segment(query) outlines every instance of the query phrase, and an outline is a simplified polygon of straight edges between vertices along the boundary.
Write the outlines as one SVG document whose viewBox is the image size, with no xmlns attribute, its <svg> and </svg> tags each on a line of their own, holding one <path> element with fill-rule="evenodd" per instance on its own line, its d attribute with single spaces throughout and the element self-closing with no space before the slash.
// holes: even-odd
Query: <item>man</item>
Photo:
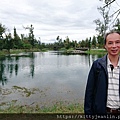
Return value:
<svg viewBox="0 0 120 120">
<path fill-rule="evenodd" d="M 85 94 L 84 111 L 85 111 L 86 119 L 87 117 L 90 118 L 91 116 L 92 115 L 97 115 L 116 114 L 120 114 L 120 98 L 119 100 L 120 92 L 120 79 L 119 75 L 120 65 L 120 60 L 119 56 L 120 48 L 120 33 L 115 31 L 111 31 L 105 35 L 105 49 L 106 49 L 108 53 L 102 58 L 100 58 L 95 61 L 94 61 L 89 73 L 88 78 Z"/>
</svg>

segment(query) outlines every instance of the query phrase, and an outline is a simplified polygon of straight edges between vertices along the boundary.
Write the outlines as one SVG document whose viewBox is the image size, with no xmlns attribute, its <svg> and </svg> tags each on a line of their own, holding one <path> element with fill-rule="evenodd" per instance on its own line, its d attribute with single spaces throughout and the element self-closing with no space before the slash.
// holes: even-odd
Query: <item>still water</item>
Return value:
<svg viewBox="0 0 120 120">
<path fill-rule="evenodd" d="M 89 71 L 91 66 L 92 62 L 100 56 L 94 55 L 95 56 L 89 55 L 62 55 L 55 52 L 49 51 L 51 52 L 44 52 L 24 53 L 20 54 L 16 56 L 17 55 L 11 55 L 0 59 L 0 102 L 3 103 L 1 102 L 17 101 L 18 104 L 25 105 L 38 104 L 41 106 L 55 104 L 55 102 L 64 101 L 62 102 L 71 103 L 78 103 L 83 102 L 84 98 L 84 94 L 87 77 Z"/>
</svg>

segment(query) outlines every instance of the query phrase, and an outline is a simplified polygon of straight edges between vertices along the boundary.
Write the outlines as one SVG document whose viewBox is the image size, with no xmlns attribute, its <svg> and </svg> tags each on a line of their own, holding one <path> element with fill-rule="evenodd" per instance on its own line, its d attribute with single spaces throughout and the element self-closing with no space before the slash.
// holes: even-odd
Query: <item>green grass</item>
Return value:
<svg viewBox="0 0 120 120">
<path fill-rule="evenodd" d="M 90 54 L 94 54 L 92 55 L 97 54 L 106 54 L 108 52 L 104 49 L 91 49 L 89 52 L 89 50 L 84 53 Z"/>
<path fill-rule="evenodd" d="M 15 105 L 15 101 L 10 102 L 12 103 L 2 103 L 0 106 L 0 113 L 83 113 L 83 105 L 78 103 L 79 104 L 73 104 L 65 105 L 61 102 L 56 103 L 58 104 L 52 105 L 54 106 L 40 108 L 39 105 L 33 106 L 23 105 L 25 106 Z M 8 106 L 5 107 L 5 105 L 6 105 Z M 2 108 L 3 105 L 4 107 Z"/>
<path fill-rule="evenodd" d="M 11 54 L 18 54 L 24 52 L 43 52 L 47 50 L 43 49 L 44 50 L 36 49 L 11 49 L 9 54 L 8 50 L 4 49 L 4 50 L 1 51 L 0 49 L 0 56 L 3 56 Z"/>
</svg>

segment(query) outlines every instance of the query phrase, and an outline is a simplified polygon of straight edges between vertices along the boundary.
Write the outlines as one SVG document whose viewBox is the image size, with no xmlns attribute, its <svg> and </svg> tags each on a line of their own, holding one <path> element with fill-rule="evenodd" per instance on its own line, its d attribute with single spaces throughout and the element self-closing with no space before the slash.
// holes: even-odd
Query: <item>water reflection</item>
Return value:
<svg viewBox="0 0 120 120">
<path fill-rule="evenodd" d="M 5 96 L 3 94 L 2 99 L 3 102 L 13 100 L 18 100 L 22 104 L 31 104 L 31 102 L 38 103 L 39 101 L 41 105 L 55 103 L 55 101 L 68 101 L 72 102 L 72 101 L 77 103 L 84 100 L 84 93 L 86 84 L 87 76 L 90 68 L 94 60 L 101 56 L 95 55 L 65 55 L 59 54 L 52 52 L 34 52 L 32 53 L 23 53 L 16 56 L 17 55 L 12 55 L 1 58 L 0 59 L 0 83 L 2 84 L 2 88 L 0 84 L 0 87 L 4 90 L 9 89 L 9 94 Z M 20 93 L 19 90 L 26 90 L 29 92 L 30 89 L 38 90 L 36 94 L 32 94 L 27 98 L 22 94 L 25 92 Z M 18 90 L 14 90 L 13 88 L 18 88 Z"/>
<path fill-rule="evenodd" d="M 35 73 L 34 69 L 35 65 L 34 67 L 35 62 L 34 64 L 35 54 L 33 53 L 31 53 L 30 58 L 30 74 L 32 77 L 33 79 L 34 75 L 34 71 Z"/>
<path fill-rule="evenodd" d="M 78 55 L 64 55 L 57 52 L 36 53 L 33 52 L 31 53 L 24 53 L 17 55 L 10 55 L 5 57 L 1 57 L 0 60 L 0 82 L 2 85 L 3 86 L 8 83 L 9 79 L 24 79 L 25 82 L 27 78 L 25 80 L 24 76 L 24 74 L 25 76 L 27 71 L 28 73 L 29 79 L 30 77 L 33 79 L 38 79 L 37 77 L 40 77 L 37 75 L 41 75 L 39 76 L 44 79 L 47 77 L 44 77 L 45 73 L 49 74 L 49 77 L 53 77 L 56 74 L 59 79 L 61 79 L 62 75 L 61 76 L 59 75 L 65 73 L 69 75 L 72 73 L 67 73 L 69 70 L 66 69 L 71 69 L 72 71 L 72 68 L 76 70 L 80 68 L 79 67 L 83 68 L 86 67 L 86 69 L 89 69 L 93 62 L 93 61 L 99 57 L 101 57 L 104 55 L 88 55 L 84 54 Z M 60 71 L 61 67 L 63 71 Z M 80 69 L 83 70 L 84 73 L 84 69 Z M 64 67 L 67 66 L 67 68 Z M 80 71 L 79 69 L 78 71 Z M 51 71 L 53 72 L 50 72 Z M 38 72 L 40 73 L 37 73 Z M 36 75 L 36 78 L 35 76 Z M 18 76 L 20 77 L 17 77 Z"/>
<path fill-rule="evenodd" d="M 23 59 L 27 57 L 30 59 L 30 74 L 32 77 L 33 79 L 34 75 L 34 60 L 35 56 L 34 53 L 24 54 L 25 53 L 21 54 L 20 54 L 16 56 L 17 55 L 10 55 L 5 57 L 1 57 L 0 60 L 0 82 L 4 87 L 5 83 L 6 85 L 9 79 L 10 78 L 15 75 L 12 74 L 16 73 L 15 74 L 16 77 L 19 73 L 18 74 L 20 66 L 21 65 L 19 61 L 21 57 Z"/>
<path fill-rule="evenodd" d="M 0 58 L 0 81 L 2 84 L 3 86 L 6 82 L 7 84 L 7 77 L 5 75 L 5 63 L 4 65 L 5 58 L 1 57 L 3 58 Z"/>
</svg>

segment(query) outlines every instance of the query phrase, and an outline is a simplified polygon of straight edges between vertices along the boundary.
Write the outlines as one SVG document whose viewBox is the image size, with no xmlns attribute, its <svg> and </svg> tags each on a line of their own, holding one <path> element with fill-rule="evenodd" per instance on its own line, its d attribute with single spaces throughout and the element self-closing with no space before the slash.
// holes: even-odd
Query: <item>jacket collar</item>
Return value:
<svg viewBox="0 0 120 120">
<path fill-rule="evenodd" d="M 104 69 L 106 73 L 107 74 L 108 74 L 107 67 L 107 55 L 109 54 L 106 54 L 106 55 L 102 57 L 99 61 L 99 62 L 102 66 Z"/>
</svg>

